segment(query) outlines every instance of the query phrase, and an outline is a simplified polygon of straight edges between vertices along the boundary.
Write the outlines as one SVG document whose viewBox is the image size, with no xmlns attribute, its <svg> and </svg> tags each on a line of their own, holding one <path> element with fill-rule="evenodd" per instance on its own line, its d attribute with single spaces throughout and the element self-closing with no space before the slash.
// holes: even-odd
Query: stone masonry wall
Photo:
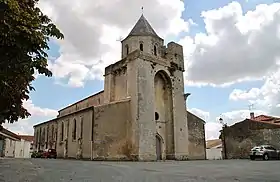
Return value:
<svg viewBox="0 0 280 182">
<path fill-rule="evenodd" d="M 280 149 L 280 128 L 274 126 L 270 124 L 259 123 L 247 121 L 243 121 L 245 122 L 238 123 L 236 126 L 232 127 L 226 128 L 225 133 L 225 138 L 227 157 L 229 159 L 238 159 L 249 158 L 249 152 L 251 148 L 257 145 L 270 144 L 276 147 L 276 148 Z"/>
<path fill-rule="evenodd" d="M 187 111 L 188 125 L 189 137 L 188 135 L 189 141 L 188 145 L 189 149 L 189 159 L 202 159 L 200 160 L 206 159 L 206 151 L 205 132 L 205 124 L 203 120 L 198 117 Z"/>
<path fill-rule="evenodd" d="M 114 102 L 106 105 L 98 106 L 94 108 L 94 137 L 93 135 L 94 143 L 94 147 L 93 151 L 94 155 L 94 160 L 111 160 L 130 159 L 132 153 L 135 153 L 136 151 L 131 144 L 131 128 L 130 124 L 131 120 L 130 107 L 130 100 L 123 100 L 125 101 Z"/>
<path fill-rule="evenodd" d="M 76 112 L 84 109 L 90 107 L 100 105 L 104 103 L 104 91 L 101 91 L 97 93 L 96 94 L 84 99 L 73 104 L 67 107 L 66 107 L 59 111 L 59 113 L 58 117 L 60 117 Z"/>
</svg>

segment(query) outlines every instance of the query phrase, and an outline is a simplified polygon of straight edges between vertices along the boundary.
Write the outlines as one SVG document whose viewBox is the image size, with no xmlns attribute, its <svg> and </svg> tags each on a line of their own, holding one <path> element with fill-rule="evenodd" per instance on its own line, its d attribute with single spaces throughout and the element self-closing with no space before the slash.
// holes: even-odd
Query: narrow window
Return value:
<svg viewBox="0 0 280 182">
<path fill-rule="evenodd" d="M 126 50 L 126 55 L 130 54 L 129 53 L 129 46 L 127 45 L 125 46 Z"/>
<path fill-rule="evenodd" d="M 40 146 L 42 142 L 42 135 L 41 137 L 42 131 L 40 127 L 39 132 L 39 148 L 40 150 Z"/>
<path fill-rule="evenodd" d="M 64 123 L 62 121 L 61 126 L 61 136 L 60 137 L 61 141 L 63 141 L 64 133 Z"/>
<path fill-rule="evenodd" d="M 157 56 L 157 49 L 155 45 L 154 48 L 154 55 Z"/>
<path fill-rule="evenodd" d="M 46 134 L 46 147 L 47 149 L 49 138 L 49 125 L 47 125 Z"/>
<path fill-rule="evenodd" d="M 144 44 L 140 43 L 140 51 L 143 51 L 143 45 Z"/>
<path fill-rule="evenodd" d="M 43 132 L 42 136 L 43 134 L 42 139 L 43 141 L 41 142 L 45 143 L 45 128 L 44 127 Z"/>
<path fill-rule="evenodd" d="M 80 133 L 80 137 L 82 140 L 83 136 L 83 117 L 81 117 L 81 124 L 80 128 L 81 126 Z"/>
<path fill-rule="evenodd" d="M 52 125 L 52 129 L 51 133 L 52 137 L 51 135 L 52 141 L 55 139 L 54 134 L 54 125 Z"/>
<path fill-rule="evenodd" d="M 73 124 L 73 128 L 72 133 L 73 131 L 72 136 L 73 140 L 76 140 L 76 119 L 74 119 Z"/>
</svg>

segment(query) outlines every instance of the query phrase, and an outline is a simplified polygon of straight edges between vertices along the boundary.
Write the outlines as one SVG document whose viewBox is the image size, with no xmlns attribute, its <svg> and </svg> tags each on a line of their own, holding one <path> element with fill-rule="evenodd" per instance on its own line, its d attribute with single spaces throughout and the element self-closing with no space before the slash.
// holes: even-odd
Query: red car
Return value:
<svg viewBox="0 0 280 182">
<path fill-rule="evenodd" d="M 57 155 L 57 153 L 55 149 L 46 149 L 44 152 L 42 157 L 45 158 L 52 158 L 56 159 Z"/>
</svg>

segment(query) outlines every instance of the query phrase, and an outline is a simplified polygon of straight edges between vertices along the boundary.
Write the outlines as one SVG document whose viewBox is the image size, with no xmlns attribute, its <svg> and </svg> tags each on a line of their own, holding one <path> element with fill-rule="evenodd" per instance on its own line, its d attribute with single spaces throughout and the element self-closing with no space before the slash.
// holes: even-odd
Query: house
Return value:
<svg viewBox="0 0 280 182">
<path fill-rule="evenodd" d="M 33 151 L 33 148 L 34 136 L 28 135 L 20 135 L 18 136 L 22 139 L 20 141 L 16 141 L 15 150 L 15 158 L 31 158 L 31 155 Z"/>
<path fill-rule="evenodd" d="M 257 145 L 265 144 L 269 144 L 274 146 L 280 149 L 280 127 L 279 118 L 271 116 L 262 115 L 255 117 L 253 112 L 250 115 L 250 119 L 246 119 L 240 122 L 233 124 L 235 125 L 225 127 L 221 132 L 221 137 L 223 141 L 223 157 L 228 159 L 232 159 L 249 158 L 249 153 L 251 148 Z"/>
<path fill-rule="evenodd" d="M 15 148 L 16 142 L 21 140 L 21 138 L 16 134 L 2 127 L 0 131 L 0 157 L 14 157 L 15 155 Z"/>
<path fill-rule="evenodd" d="M 199 117 L 188 111 L 187 110 L 188 132 L 189 130 L 188 137 L 188 141 L 189 155 L 189 159 L 192 160 L 205 160 L 206 158 L 206 150 L 205 131 L 205 121 Z"/>
<path fill-rule="evenodd" d="M 221 139 L 214 139 L 212 140 L 207 140 L 206 143 L 206 158 L 209 160 L 218 160 L 222 159 L 222 143 Z"/>
<path fill-rule="evenodd" d="M 33 136 L 23 135 L 18 135 L 4 128 L 3 127 L 0 131 L 0 157 L 19 158 L 30 158 L 31 156 L 33 142 L 34 138 Z"/>
<path fill-rule="evenodd" d="M 60 110 L 58 116 L 52 120 L 43 122 L 34 126 L 35 146 L 37 150 L 52 148 L 56 149 L 58 157 L 65 158 L 81 158 L 95 160 L 134 160 L 149 161 L 170 159 L 175 160 L 187 160 L 191 158 L 205 158 L 204 123 L 196 120 L 189 120 L 190 115 L 186 110 L 186 94 L 184 94 L 184 62 L 183 47 L 175 42 L 171 42 L 164 46 L 164 39 L 159 37 L 146 18 L 142 15 L 126 38 L 121 41 L 121 59 L 105 68 L 104 83 L 104 90 L 97 93 L 70 105 Z M 188 130 L 192 125 L 195 126 L 198 136 Z"/>
</svg>

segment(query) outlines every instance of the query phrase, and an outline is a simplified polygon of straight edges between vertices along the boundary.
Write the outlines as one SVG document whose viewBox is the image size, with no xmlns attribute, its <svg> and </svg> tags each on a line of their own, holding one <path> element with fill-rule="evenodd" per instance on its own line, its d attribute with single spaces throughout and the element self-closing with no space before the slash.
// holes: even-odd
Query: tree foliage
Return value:
<svg viewBox="0 0 280 182">
<path fill-rule="evenodd" d="M 48 44 L 49 39 L 52 37 L 59 39 L 63 39 L 63 35 L 57 27 L 52 22 L 49 17 L 43 14 L 37 6 L 38 0 L 0 0 L 0 124 L 5 121 L 11 123 L 21 118 L 23 119 L 31 115 L 23 106 L 23 100 L 28 100 L 30 91 L 34 90 L 34 89 L 31 83 L 35 79 L 34 74 L 37 72 L 49 77 L 53 75 L 47 67 L 47 58 L 48 56 L 46 52 L 49 49 Z"/>
</svg>

